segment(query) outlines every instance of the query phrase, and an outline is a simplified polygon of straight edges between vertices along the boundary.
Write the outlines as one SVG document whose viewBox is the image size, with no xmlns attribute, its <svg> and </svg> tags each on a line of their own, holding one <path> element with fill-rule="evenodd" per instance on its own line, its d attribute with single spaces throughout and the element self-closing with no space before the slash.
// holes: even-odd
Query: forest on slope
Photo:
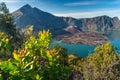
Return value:
<svg viewBox="0 0 120 80">
<path fill-rule="evenodd" d="M 115 47 L 109 43 L 97 46 L 92 54 L 90 54 L 85 58 L 81 58 L 72 54 L 67 55 L 66 49 L 65 49 L 57 45 L 53 47 L 55 48 L 50 48 L 50 45 L 52 41 L 52 35 L 49 30 L 47 31 L 44 30 L 39 32 L 40 33 L 36 34 L 38 36 L 34 36 L 34 33 L 32 33 L 32 28 L 31 28 L 23 35 L 19 34 L 18 30 L 15 26 L 12 21 L 12 17 L 7 8 L 5 4 L 6 3 L 1 3 L 0 6 L 0 79 L 3 80 L 119 80 L 120 78 L 120 56 L 117 51 L 116 47 Z"/>
</svg>

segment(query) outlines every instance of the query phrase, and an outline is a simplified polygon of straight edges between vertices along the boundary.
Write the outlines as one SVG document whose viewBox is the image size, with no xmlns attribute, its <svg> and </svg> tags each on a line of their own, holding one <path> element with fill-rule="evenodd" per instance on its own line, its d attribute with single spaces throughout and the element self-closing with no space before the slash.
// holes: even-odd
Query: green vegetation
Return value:
<svg viewBox="0 0 120 80">
<path fill-rule="evenodd" d="M 1 59 L 5 59 L 9 57 L 10 57 L 10 56 L 12 53 L 12 47 L 9 41 L 9 39 L 7 35 L 3 32 L 0 32 L 0 57 Z"/>
<path fill-rule="evenodd" d="M 16 32 L 15 25 L 14 26 L 12 16 L 9 12 L 9 11 L 6 6 L 5 3 L 1 3 L 0 6 L 0 31 L 4 31 L 5 32 L 9 35 L 14 36 Z"/>
<path fill-rule="evenodd" d="M 1 78 L 6 79 L 16 80 L 17 79 L 22 80 L 20 79 L 27 80 L 60 80 L 66 80 L 68 79 L 70 75 L 69 73 L 71 68 L 68 66 L 64 64 L 64 59 L 61 58 L 63 54 L 62 54 L 64 50 L 60 47 L 58 47 L 51 49 L 49 47 L 51 40 L 51 33 L 48 32 L 50 31 L 43 31 L 39 32 L 37 39 L 33 36 L 29 37 L 31 38 L 23 44 L 22 47 L 17 50 L 14 50 L 13 53 L 13 57 L 10 57 L 9 60 L 3 61 L 0 62 L 1 76 Z M 8 40 L 8 39 L 4 41 L 6 42 L 2 42 L 6 45 L 6 48 L 8 48 L 7 45 L 9 41 Z M 5 48 L 1 46 L 0 46 L 0 48 Z M 0 34 L 1 36 L 2 34 L 2 33 Z M 1 39 L 3 39 L 2 37 Z M 60 60 L 62 59 L 62 61 Z"/>
<path fill-rule="evenodd" d="M 7 34 L 10 39 L 11 37 L 10 42 L 12 42 L 12 47 L 16 47 L 21 45 L 22 41 L 21 35 L 17 32 L 19 31 L 17 30 L 15 25 L 14 24 L 12 15 L 9 13 L 9 9 L 7 8 L 5 3 L 0 3 L 0 30 L 1 32 L 5 32 L 5 34 Z M 12 37 L 14 38 L 11 38 Z"/>
<path fill-rule="evenodd" d="M 120 57 L 118 53 L 117 55 L 116 48 L 109 43 L 96 47 L 93 54 L 90 54 L 88 57 L 84 58 L 80 58 L 74 55 L 67 55 L 65 49 L 59 46 L 55 46 L 54 48 L 50 48 L 49 46 L 52 40 L 51 35 L 52 34 L 48 31 L 41 31 L 38 33 L 38 37 L 30 36 L 30 39 L 25 42 L 21 47 L 16 50 L 13 51 L 11 48 L 9 40 L 5 33 L 1 32 L 0 35 L 1 45 L 0 46 L 0 57 L 1 55 L 0 67 L 1 79 L 19 80 L 23 79 L 24 80 L 64 80 L 70 80 L 70 77 L 72 80 L 76 79 L 83 80 L 81 79 L 89 80 L 93 80 L 97 79 L 99 80 L 104 79 L 119 80 L 120 74 L 119 76 L 120 70 Z M 9 55 L 9 57 L 7 56 L 5 55 Z M 4 58 L 6 57 L 7 59 Z M 12 55 L 11 53 L 12 51 Z"/>
<path fill-rule="evenodd" d="M 84 58 L 80 59 L 73 59 L 72 63 L 70 64 L 77 73 L 78 74 L 79 74 L 81 75 L 77 77 L 80 79 L 91 80 L 105 80 L 103 79 L 108 80 L 119 80 L 120 78 L 120 74 L 119 76 L 120 70 L 120 56 L 118 53 L 117 55 L 116 48 L 109 43 L 106 43 L 106 44 L 99 46 L 96 47 L 93 54 L 88 55 L 87 57 L 83 59 Z"/>
<path fill-rule="evenodd" d="M 37 34 L 39 35 L 34 36 L 32 32 L 33 27 L 29 27 L 29 28 L 25 30 L 24 37 L 25 38 L 26 38 L 22 44 L 21 42 L 19 46 L 15 46 L 19 43 L 15 43 L 12 46 L 14 39 L 17 40 L 16 35 L 18 34 L 14 34 L 13 36 L 14 27 L 12 22 L 11 24 L 11 17 L 10 20 L 8 17 L 5 21 L 1 16 L 3 17 L 4 14 L 8 13 L 8 9 L 6 7 L 4 3 L 3 2 L 0 6 L 0 11 L 4 11 L 2 12 L 0 12 L 0 20 L 4 22 L 0 23 L 0 27 L 2 32 L 0 32 L 0 80 L 120 80 L 120 56 L 117 52 L 116 48 L 109 43 L 102 45 L 96 47 L 93 54 L 88 55 L 86 58 L 82 58 L 75 56 L 77 55 L 70 54 L 66 54 L 66 49 L 63 48 L 59 46 L 54 46 L 54 48 L 50 48 L 50 45 L 52 41 L 51 34 L 49 30 L 47 31 L 41 31 Z M 2 26 L 7 28 L 5 29 L 2 30 Z M 10 23 L 9 22 L 9 19 L 10 21 L 11 25 L 6 22 Z M 8 26 L 4 26 L 5 24 L 9 25 Z M 6 30 L 6 29 L 10 29 L 11 30 Z M 10 26 L 8 27 L 12 27 L 10 28 L 7 27 Z"/>
</svg>

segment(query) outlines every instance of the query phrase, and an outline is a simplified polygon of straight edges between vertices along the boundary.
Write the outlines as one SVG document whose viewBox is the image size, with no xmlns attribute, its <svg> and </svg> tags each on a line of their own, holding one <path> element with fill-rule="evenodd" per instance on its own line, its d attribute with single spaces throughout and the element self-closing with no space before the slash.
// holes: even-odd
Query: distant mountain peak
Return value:
<svg viewBox="0 0 120 80">
<path fill-rule="evenodd" d="M 54 36 L 55 35 L 59 35 L 68 33 L 66 32 L 75 33 L 81 31 L 105 31 L 115 29 L 120 29 L 120 20 L 116 17 L 112 18 L 106 15 L 98 16 L 90 18 L 83 18 L 77 19 L 70 17 L 58 17 L 51 14 L 47 12 L 45 12 L 39 9 L 40 8 L 32 7 L 28 4 L 25 5 L 16 11 L 11 14 L 14 16 L 14 20 L 15 24 L 21 28 L 24 28 L 29 25 L 34 25 L 34 31 L 37 31 L 45 29 L 45 30 L 50 29 Z"/>
<path fill-rule="evenodd" d="M 19 9 L 21 10 L 29 10 L 33 8 L 28 4 L 27 4 L 25 5 L 24 6 Z"/>
<path fill-rule="evenodd" d="M 33 8 L 28 4 L 27 4 L 22 7 L 23 8 Z"/>
<path fill-rule="evenodd" d="M 25 5 L 19 9 L 20 11 L 24 13 L 29 12 L 33 9 L 29 4 L 27 4 Z"/>
</svg>

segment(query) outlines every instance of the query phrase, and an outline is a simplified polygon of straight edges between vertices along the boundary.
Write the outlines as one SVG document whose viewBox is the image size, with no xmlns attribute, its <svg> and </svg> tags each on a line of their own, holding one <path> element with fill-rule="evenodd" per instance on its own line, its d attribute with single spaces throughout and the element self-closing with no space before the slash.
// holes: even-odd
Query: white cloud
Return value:
<svg viewBox="0 0 120 80">
<path fill-rule="evenodd" d="M 0 2 L 2 2 L 11 3 L 21 1 L 19 0 L 0 0 Z"/>
<path fill-rule="evenodd" d="M 79 2 L 67 3 L 63 5 L 68 6 L 74 6 L 87 5 L 92 5 L 98 3 L 96 2 L 90 1 L 86 1 L 84 2 Z"/>
<path fill-rule="evenodd" d="M 120 18 L 120 14 L 118 13 L 120 13 L 120 9 L 116 10 L 105 10 L 97 11 L 83 12 L 77 12 L 67 13 L 61 14 L 63 13 L 58 14 L 60 13 L 56 14 L 53 15 L 60 16 L 68 17 L 71 16 L 69 17 L 82 18 L 88 18 L 97 16 L 106 15 L 113 17 L 116 16 Z"/>
<path fill-rule="evenodd" d="M 30 2 L 39 1 L 37 0 L 0 0 L 0 2 L 10 3 L 23 2 Z"/>
<path fill-rule="evenodd" d="M 67 3 L 63 5 L 68 6 L 81 6 L 92 5 L 99 4 L 97 5 L 101 4 L 105 4 L 103 5 L 108 4 L 113 4 L 111 5 L 116 4 L 120 4 L 120 0 L 114 0 L 109 2 L 107 1 L 87 1 L 77 2 Z"/>
</svg>

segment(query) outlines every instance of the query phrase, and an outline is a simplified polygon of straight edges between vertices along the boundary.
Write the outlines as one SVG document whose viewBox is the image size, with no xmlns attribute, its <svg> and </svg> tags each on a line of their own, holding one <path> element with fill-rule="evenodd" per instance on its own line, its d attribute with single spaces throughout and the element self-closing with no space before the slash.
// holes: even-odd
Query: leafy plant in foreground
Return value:
<svg viewBox="0 0 120 80">
<path fill-rule="evenodd" d="M 31 36 L 29 40 L 24 43 L 21 49 L 13 51 L 13 58 L 12 58 L 7 61 L 0 62 L 0 67 L 2 72 L 1 73 L 3 77 L 3 78 L 8 79 L 17 80 L 21 79 L 26 80 L 62 80 L 60 79 L 64 80 L 68 79 L 69 75 L 70 68 L 69 67 L 65 65 L 60 63 L 60 56 L 62 48 L 55 48 L 51 49 L 49 46 L 51 42 L 51 33 L 48 31 L 40 31 L 37 38 L 33 36 Z"/>
<path fill-rule="evenodd" d="M 8 37 L 4 32 L 0 32 L 0 57 L 1 59 L 5 59 L 9 57 L 10 57 L 10 56 L 12 52 L 12 48 L 9 41 Z"/>
</svg>

